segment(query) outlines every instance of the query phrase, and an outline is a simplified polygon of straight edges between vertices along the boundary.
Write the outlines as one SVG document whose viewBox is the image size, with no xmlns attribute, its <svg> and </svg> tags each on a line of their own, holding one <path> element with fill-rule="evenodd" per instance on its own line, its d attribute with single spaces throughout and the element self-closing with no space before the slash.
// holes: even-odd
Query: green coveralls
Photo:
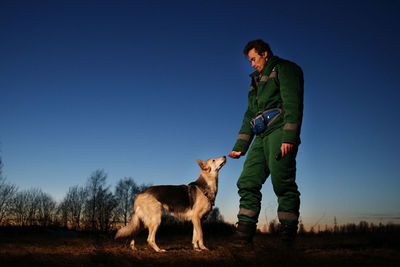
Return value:
<svg viewBox="0 0 400 267">
<path fill-rule="evenodd" d="M 261 207 L 261 188 L 270 174 L 274 191 L 278 198 L 278 217 L 280 222 L 286 224 L 297 224 L 299 215 L 300 195 L 295 179 L 296 173 L 296 159 L 297 149 L 300 142 L 300 133 L 303 111 L 303 74 L 301 68 L 294 63 L 272 56 L 267 62 L 262 72 L 257 71 L 249 75 L 252 79 L 248 97 L 248 108 L 245 114 L 238 138 L 232 151 L 241 151 L 243 156 L 247 151 L 253 139 L 254 135 L 250 127 L 250 121 L 260 112 L 275 108 L 279 108 L 284 111 L 272 121 L 267 130 L 256 136 L 245 161 L 243 170 L 237 183 L 240 200 L 240 208 L 238 216 L 239 221 L 257 223 Z M 280 151 L 282 142 L 294 144 L 294 150 L 278 161 L 274 158 Z"/>
</svg>

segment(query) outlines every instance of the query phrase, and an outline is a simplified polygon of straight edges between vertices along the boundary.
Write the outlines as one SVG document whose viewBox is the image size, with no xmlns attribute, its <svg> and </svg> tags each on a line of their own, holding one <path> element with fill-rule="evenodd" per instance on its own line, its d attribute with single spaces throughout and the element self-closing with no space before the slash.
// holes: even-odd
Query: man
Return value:
<svg viewBox="0 0 400 267">
<path fill-rule="evenodd" d="M 243 51 L 256 71 L 251 74 L 251 83 L 248 95 L 248 104 L 238 138 L 232 152 L 227 155 L 234 159 L 245 155 L 254 137 L 254 141 L 249 151 L 240 177 L 237 183 L 240 200 L 240 209 L 238 215 L 238 224 L 235 236 L 235 243 L 250 244 L 255 233 L 261 206 L 261 188 L 270 174 L 274 191 L 278 199 L 278 216 L 280 223 L 281 240 L 290 246 L 296 235 L 299 215 L 300 195 L 295 179 L 296 173 L 296 156 L 300 140 L 300 132 L 303 110 L 303 74 L 301 68 L 294 63 L 274 56 L 268 44 L 261 40 L 255 40 L 248 43 Z"/>
</svg>

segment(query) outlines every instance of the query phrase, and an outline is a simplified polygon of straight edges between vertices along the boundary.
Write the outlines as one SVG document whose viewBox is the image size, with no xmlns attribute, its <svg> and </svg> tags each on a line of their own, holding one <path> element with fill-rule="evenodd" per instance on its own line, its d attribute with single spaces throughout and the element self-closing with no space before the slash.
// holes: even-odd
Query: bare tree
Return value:
<svg viewBox="0 0 400 267">
<path fill-rule="evenodd" d="M 59 212 L 61 216 L 61 220 L 65 228 L 70 225 L 75 229 L 79 229 L 81 224 L 82 214 L 87 195 L 85 188 L 77 186 L 69 187 L 69 190 L 64 198 L 61 202 L 59 206 L 58 212 Z"/>
<path fill-rule="evenodd" d="M 57 213 L 59 217 L 61 224 L 63 227 L 68 228 L 69 223 L 68 219 L 68 211 L 69 213 L 68 205 L 64 197 L 64 199 L 58 206 Z"/>
<path fill-rule="evenodd" d="M 53 220 L 56 212 L 56 206 L 57 204 L 53 198 L 47 193 L 45 193 L 40 190 L 39 190 L 38 194 L 37 198 L 38 196 L 37 202 L 38 200 L 37 220 L 41 226 L 45 227 L 49 225 Z"/>
<path fill-rule="evenodd" d="M 41 191 L 35 187 L 31 189 L 17 192 L 12 202 L 12 211 L 15 217 L 15 220 L 18 224 L 23 226 L 28 225 L 33 225 L 37 223 L 37 214 L 39 211 L 39 203 L 40 195 Z"/>
<path fill-rule="evenodd" d="M 97 221 L 99 226 L 99 230 L 107 232 L 109 229 L 111 224 L 113 223 L 112 218 L 113 212 L 117 206 L 117 202 L 114 196 L 109 190 L 108 188 L 99 191 L 98 198 L 98 204 Z"/>
<path fill-rule="evenodd" d="M 38 215 L 39 211 L 40 201 L 41 190 L 38 188 L 32 188 L 27 191 L 27 198 L 28 202 L 26 203 L 28 208 L 27 211 L 27 215 L 28 224 L 30 225 L 34 225 L 38 223 Z"/>
<path fill-rule="evenodd" d="M 23 226 L 26 224 L 28 215 L 28 207 L 26 204 L 28 201 L 28 195 L 26 191 L 25 190 L 23 191 L 17 192 L 12 202 L 12 214 L 15 216 L 14 221 L 19 225 Z"/>
<path fill-rule="evenodd" d="M 132 212 L 134 199 L 139 192 L 140 192 L 140 188 L 132 178 L 126 178 L 126 177 L 118 181 L 115 191 L 116 200 L 118 204 L 115 213 L 116 220 L 118 221 L 122 220 L 125 226 L 127 224 L 129 217 Z"/>
<path fill-rule="evenodd" d="M 3 162 L 2 164 L 2 160 L 0 157 L 0 224 L 2 224 L 9 218 L 11 210 L 10 208 L 13 199 L 17 190 L 16 186 L 12 184 L 7 183 L 5 177 L 3 177 L 2 172 Z"/>
<path fill-rule="evenodd" d="M 107 176 L 103 170 L 95 170 L 89 178 L 86 186 L 87 196 L 84 212 L 87 223 L 87 226 L 93 230 L 107 231 L 109 227 L 113 220 L 111 220 L 113 212 L 117 205 L 117 203 L 113 195 L 110 191 L 109 186 L 106 186 L 106 180 Z"/>
<path fill-rule="evenodd" d="M 96 230 L 98 226 L 97 220 L 97 216 L 99 209 L 99 195 L 105 185 L 106 180 L 107 176 L 103 170 L 96 170 L 88 179 L 86 187 L 86 190 L 88 194 L 88 197 L 85 204 L 85 217 L 88 228 L 89 226 L 92 230 Z"/>
</svg>

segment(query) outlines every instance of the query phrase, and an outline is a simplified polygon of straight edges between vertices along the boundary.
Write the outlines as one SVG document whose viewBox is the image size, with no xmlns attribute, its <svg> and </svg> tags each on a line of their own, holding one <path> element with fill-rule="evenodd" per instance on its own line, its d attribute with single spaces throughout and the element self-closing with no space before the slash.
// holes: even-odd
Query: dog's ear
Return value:
<svg viewBox="0 0 400 267">
<path fill-rule="evenodd" d="M 196 161 L 200 167 L 200 168 L 204 170 L 208 170 L 207 165 L 206 167 L 206 163 L 205 165 L 204 162 L 200 160 L 196 160 Z"/>
</svg>

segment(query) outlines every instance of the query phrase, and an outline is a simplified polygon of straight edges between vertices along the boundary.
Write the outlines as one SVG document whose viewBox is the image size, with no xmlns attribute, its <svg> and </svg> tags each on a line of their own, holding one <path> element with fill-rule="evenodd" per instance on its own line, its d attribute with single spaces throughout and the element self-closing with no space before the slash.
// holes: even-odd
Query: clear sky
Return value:
<svg viewBox="0 0 400 267">
<path fill-rule="evenodd" d="M 339 223 L 366 221 L 400 223 L 400 174 L 397 168 L 400 162 L 398 135 L 400 131 L 399 117 L 400 1 L 124 1 L 4 1 L 0 3 L 0 154 L 4 163 L 3 172 L 8 181 L 23 189 L 38 187 L 60 201 L 71 186 L 84 184 L 94 170 L 103 169 L 108 175 L 108 183 L 113 187 L 120 178 L 132 177 L 140 184 L 186 184 L 197 178 L 199 169 L 195 160 L 227 155 L 234 145 L 247 103 L 247 95 L 250 81 L 248 75 L 253 71 L 242 51 L 248 41 L 261 38 L 268 42 L 276 55 L 295 62 L 302 67 L 305 77 L 305 97 L 301 147 L 298 156 L 298 183 L 301 194 L 301 216 L 305 225 L 332 224 L 335 215 Z M 242 169 L 244 159 L 229 159 L 220 173 L 219 190 L 216 202 L 226 220 L 234 222 L 238 208 L 236 181 Z M 277 203 L 268 179 L 262 190 L 263 198 L 260 225 L 275 218 Z"/>
</svg>

